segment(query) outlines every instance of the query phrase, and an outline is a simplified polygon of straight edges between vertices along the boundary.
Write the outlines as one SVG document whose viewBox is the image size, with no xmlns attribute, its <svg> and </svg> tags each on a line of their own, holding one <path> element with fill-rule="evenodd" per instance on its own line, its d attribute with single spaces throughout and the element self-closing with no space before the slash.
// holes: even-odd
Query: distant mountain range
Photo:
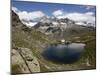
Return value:
<svg viewBox="0 0 100 75">
<path fill-rule="evenodd" d="M 76 34 L 83 32 L 86 32 L 91 30 L 95 30 L 95 27 L 92 25 L 86 24 L 84 21 L 84 24 L 79 25 L 78 23 L 77 25 L 78 21 L 77 23 L 74 21 L 67 18 L 63 18 L 59 19 L 55 17 L 52 17 L 52 18 L 44 16 L 45 17 L 43 17 L 33 26 L 30 28 L 34 28 L 41 32 L 47 34 L 45 35 L 50 35 L 51 37 L 51 35 L 59 37 L 57 36 L 62 37 L 64 37 L 66 35 L 70 35 L 75 33 Z"/>
<path fill-rule="evenodd" d="M 28 21 L 24 19 L 21 19 L 22 23 L 24 23 L 26 25 L 31 27 L 34 26 L 40 22 L 45 23 L 51 23 L 55 25 L 56 23 L 56 25 L 59 24 L 63 24 L 61 25 L 68 24 L 74 24 L 86 26 L 94 26 L 95 28 L 95 23 L 91 23 L 84 21 L 74 21 L 66 17 L 60 18 L 53 16 L 49 17 L 51 16 L 42 16 L 44 17 L 33 19 L 35 20 L 28 20 Z"/>
<path fill-rule="evenodd" d="M 20 24 L 23 26 L 19 27 L 21 26 L 18 26 L 20 30 L 20 28 L 27 30 L 31 29 L 35 29 L 41 32 L 46 34 L 47 35 L 53 36 L 54 38 L 54 36 L 59 37 L 57 36 L 62 37 L 64 37 L 70 35 L 82 33 L 92 30 L 95 30 L 95 26 L 93 25 L 91 24 L 93 23 L 82 22 L 84 23 L 78 22 L 74 22 L 76 21 L 70 20 L 70 19 L 66 17 L 67 18 L 62 18 L 50 17 L 44 16 L 40 18 L 35 20 L 35 21 L 30 20 L 32 21 L 20 20 L 23 24 Z"/>
</svg>

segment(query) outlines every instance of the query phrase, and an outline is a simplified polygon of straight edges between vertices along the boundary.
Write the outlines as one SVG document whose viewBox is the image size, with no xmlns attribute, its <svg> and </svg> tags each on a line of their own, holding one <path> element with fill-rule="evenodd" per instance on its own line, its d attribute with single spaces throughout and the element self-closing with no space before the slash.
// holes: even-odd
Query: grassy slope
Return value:
<svg viewBox="0 0 100 75">
<path fill-rule="evenodd" d="M 74 42 L 75 42 L 79 41 L 85 43 L 86 45 L 84 52 L 82 55 L 82 57 L 80 61 L 78 62 L 80 65 L 78 65 L 86 68 L 95 68 L 96 64 L 96 35 L 94 31 L 92 31 L 90 32 L 84 33 L 75 35 L 70 37 L 71 38 L 67 38 L 65 39 L 70 40 Z M 88 61 L 91 66 L 86 66 L 86 65 L 87 59 Z M 80 38 L 75 38 L 75 37 L 79 37 Z M 84 64 L 80 64 L 81 62 Z"/>
<path fill-rule="evenodd" d="M 69 37 L 69 39 L 67 36 L 66 40 L 69 40 L 75 42 L 79 40 L 85 43 L 86 45 L 86 49 L 83 54 L 81 59 L 77 62 L 73 64 L 58 64 L 44 59 L 41 55 L 41 52 L 42 54 L 44 48 L 49 44 L 55 42 L 56 40 L 48 38 L 48 37 L 40 32 L 37 31 L 33 29 L 31 32 L 17 31 L 12 33 L 12 36 L 13 40 L 12 38 L 13 43 L 13 47 L 23 47 L 28 48 L 32 50 L 34 55 L 37 57 L 39 62 L 40 62 L 41 72 L 49 71 L 53 71 L 60 70 L 62 67 L 62 70 L 69 70 L 78 69 L 95 68 L 95 32 L 89 32 L 87 33 L 74 35 Z M 89 61 L 89 64 L 92 66 L 87 66 L 86 64 L 87 60 L 86 62 L 87 58 L 86 60 L 87 57 Z M 75 37 L 81 37 L 77 39 Z"/>
<path fill-rule="evenodd" d="M 43 71 L 48 69 L 45 69 L 44 65 L 43 67 L 41 52 L 42 54 L 42 50 L 49 44 L 55 41 L 55 40 L 48 38 L 47 36 L 40 32 L 33 29 L 32 31 L 28 32 L 23 31 L 21 30 L 13 31 L 12 34 L 12 48 L 17 47 L 23 47 L 28 48 L 32 50 L 34 55 L 35 55 L 40 63 L 40 66 Z"/>
</svg>

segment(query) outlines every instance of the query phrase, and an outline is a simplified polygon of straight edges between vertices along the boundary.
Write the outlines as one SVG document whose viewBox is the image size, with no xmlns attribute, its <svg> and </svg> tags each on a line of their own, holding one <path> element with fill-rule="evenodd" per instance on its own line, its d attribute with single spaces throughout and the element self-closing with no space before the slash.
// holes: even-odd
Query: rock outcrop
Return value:
<svg viewBox="0 0 100 75">
<path fill-rule="evenodd" d="M 33 54 L 31 50 L 27 48 L 14 48 L 16 49 L 12 49 L 12 71 L 14 74 L 17 73 L 29 73 L 40 72 L 40 68 L 39 63 L 37 60 L 37 58 L 33 56 Z"/>
</svg>

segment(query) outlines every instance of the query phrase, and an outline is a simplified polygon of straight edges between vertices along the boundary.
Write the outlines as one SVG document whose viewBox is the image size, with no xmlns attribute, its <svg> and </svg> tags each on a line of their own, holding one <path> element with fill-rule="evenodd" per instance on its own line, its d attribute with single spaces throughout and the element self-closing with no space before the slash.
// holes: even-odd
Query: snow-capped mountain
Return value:
<svg viewBox="0 0 100 75">
<path fill-rule="evenodd" d="M 61 31 L 65 30 L 66 28 L 70 28 L 74 25 L 74 21 L 71 20 L 67 18 L 59 19 L 55 17 L 52 17 L 54 18 L 43 16 L 45 17 L 42 17 L 40 21 L 35 25 L 34 24 L 33 28 L 37 29 L 42 32 L 44 33 L 45 32 L 47 34 L 51 34 L 53 32 L 57 31 L 59 29 Z"/>
<path fill-rule="evenodd" d="M 74 21 L 66 17 L 62 18 L 58 18 L 53 16 L 49 17 L 51 16 L 43 16 L 43 17 L 35 19 L 36 20 L 30 20 L 20 19 L 24 25 L 25 23 L 25 25 L 30 28 L 34 28 L 41 32 L 46 34 L 49 35 L 53 33 L 53 34 L 57 34 L 61 33 L 61 35 L 63 31 L 64 32 L 67 30 L 76 28 L 76 30 L 79 29 L 84 28 L 84 25 L 86 27 L 90 26 L 94 26 L 95 28 L 95 25 L 91 23 L 84 22 L 78 21 Z"/>
</svg>

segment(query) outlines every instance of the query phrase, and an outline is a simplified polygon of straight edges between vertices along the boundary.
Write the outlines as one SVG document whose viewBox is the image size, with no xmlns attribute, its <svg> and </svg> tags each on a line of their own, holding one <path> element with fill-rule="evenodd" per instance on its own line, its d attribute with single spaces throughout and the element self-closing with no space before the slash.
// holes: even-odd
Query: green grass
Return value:
<svg viewBox="0 0 100 75">
<path fill-rule="evenodd" d="M 86 44 L 85 50 L 84 51 L 82 55 L 82 58 L 80 59 L 81 60 L 76 63 L 77 64 L 81 67 L 88 68 L 92 69 L 90 68 L 95 68 L 96 66 L 96 36 L 95 32 L 86 32 L 88 33 L 79 34 L 72 36 L 66 39 L 67 40 L 73 41 L 74 42 L 79 41 Z M 86 61 L 88 58 L 89 64 L 92 66 L 86 66 Z M 76 38 L 73 37 L 80 37 L 76 39 Z M 82 63 L 84 64 L 81 64 Z"/>
<path fill-rule="evenodd" d="M 66 69 L 67 71 L 67 68 L 72 68 L 73 71 L 73 69 L 82 68 L 95 68 L 95 66 L 96 62 L 95 64 L 96 57 L 95 59 L 96 55 L 95 57 L 96 50 L 95 41 L 96 43 L 95 38 L 96 40 L 95 33 L 96 32 L 90 32 L 78 34 L 66 36 L 65 39 L 68 41 L 76 42 L 80 40 L 80 42 L 82 42 L 86 44 L 86 48 L 83 53 L 82 56 L 82 58 L 78 61 L 73 64 L 57 64 L 55 63 L 44 59 L 41 54 L 42 53 L 44 48 L 48 45 L 59 41 L 56 41 L 59 39 L 51 38 L 50 38 L 44 34 L 40 32 L 35 30 L 34 28 L 31 32 L 18 31 L 12 32 L 12 46 L 15 47 L 23 47 L 31 49 L 35 57 L 37 57 L 38 61 L 39 61 L 40 65 L 41 72 L 56 71 L 57 71 L 59 67 L 63 69 L 61 70 Z M 88 57 L 89 63 L 92 65 L 90 66 L 86 66 L 86 60 Z M 45 66 L 45 65 L 49 67 L 51 68 L 49 69 L 48 70 Z M 76 37 L 81 37 L 79 38 L 74 38 Z"/>
<path fill-rule="evenodd" d="M 44 48 L 49 44 L 53 42 L 54 41 L 56 41 L 50 38 L 47 38 L 49 37 L 40 32 L 35 30 L 33 30 L 30 32 L 26 32 L 19 30 L 15 30 L 17 31 L 13 31 L 12 34 L 12 48 L 21 47 L 23 47 L 28 48 L 32 50 L 34 56 L 35 55 L 39 61 L 40 60 L 42 59 L 41 53 L 43 49 Z M 42 66 L 40 66 L 45 68 L 42 68 L 41 67 L 41 71 L 43 69 L 43 71 L 46 69 L 42 64 Z M 41 63 L 39 64 L 41 65 Z"/>
</svg>

